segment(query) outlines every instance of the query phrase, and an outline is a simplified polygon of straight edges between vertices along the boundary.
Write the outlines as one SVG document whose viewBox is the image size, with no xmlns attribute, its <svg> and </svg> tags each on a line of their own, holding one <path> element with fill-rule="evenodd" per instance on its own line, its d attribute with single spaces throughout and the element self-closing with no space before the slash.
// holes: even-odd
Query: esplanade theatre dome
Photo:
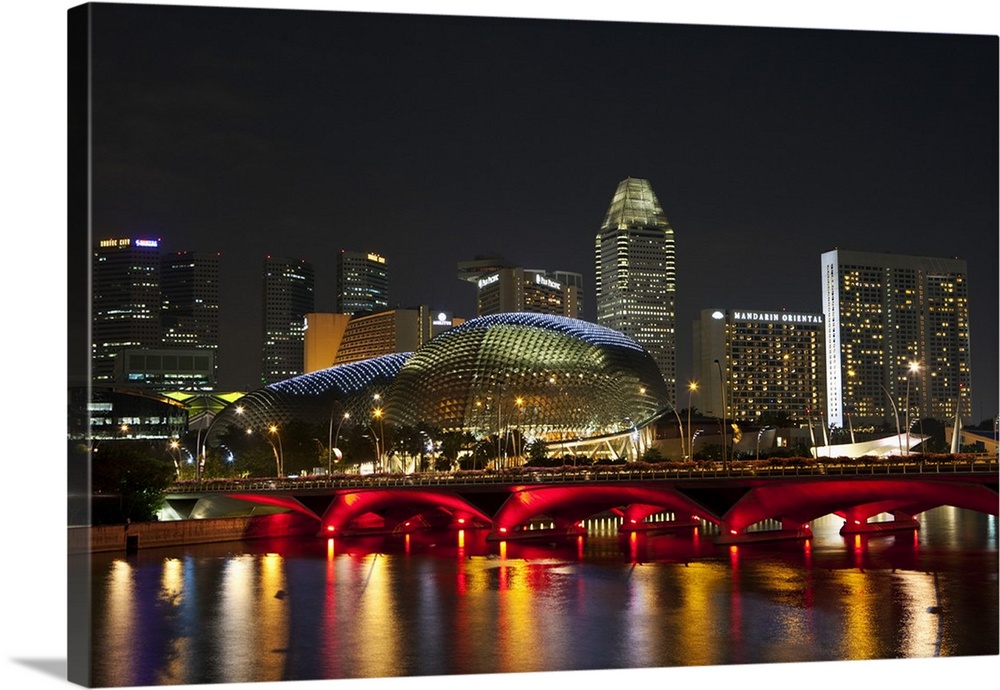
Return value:
<svg viewBox="0 0 1000 690">
<path fill-rule="evenodd" d="M 213 443 L 218 436 L 230 427 L 264 429 L 273 424 L 280 426 L 294 420 L 317 424 L 327 423 L 331 416 L 346 413 L 359 420 L 370 416 L 374 394 L 385 395 L 392 385 L 399 370 L 412 353 L 395 353 L 358 362 L 340 365 L 277 382 L 251 392 L 229 405 L 215 420 L 207 442 Z"/>
<path fill-rule="evenodd" d="M 497 434 L 498 430 L 515 428 L 525 435 L 550 442 L 589 438 L 639 428 L 662 412 L 669 400 L 665 383 L 652 357 L 633 340 L 614 330 L 577 319 L 523 312 L 492 315 L 474 319 L 443 333 L 418 350 L 401 368 L 387 397 L 387 418 L 404 426 L 424 422 L 444 430 L 468 431 L 479 437 Z"/>
</svg>

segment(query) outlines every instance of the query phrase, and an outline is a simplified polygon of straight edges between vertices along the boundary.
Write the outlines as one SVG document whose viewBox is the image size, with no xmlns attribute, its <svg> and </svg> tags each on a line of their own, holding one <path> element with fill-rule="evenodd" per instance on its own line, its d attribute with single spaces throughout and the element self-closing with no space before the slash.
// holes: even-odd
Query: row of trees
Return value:
<svg viewBox="0 0 1000 690">
<path fill-rule="evenodd" d="M 365 425 L 357 424 L 347 425 L 333 438 L 329 426 L 293 421 L 273 430 L 259 429 L 247 431 L 234 426 L 219 435 L 217 443 L 204 449 L 203 477 L 274 476 L 279 465 L 285 476 L 311 474 L 318 470 L 340 473 L 355 470 L 360 464 L 371 463 L 381 470 L 404 467 L 412 471 L 463 469 L 482 469 L 502 465 L 508 458 L 543 457 L 548 453 L 546 444 L 539 440 L 528 442 L 518 430 L 512 429 L 499 440 L 496 434 L 479 440 L 471 432 L 443 431 L 423 423 L 412 426 L 400 426 L 386 423 Z M 192 452 L 188 450 L 191 460 L 181 464 L 181 477 L 193 478 L 195 471 Z"/>
</svg>

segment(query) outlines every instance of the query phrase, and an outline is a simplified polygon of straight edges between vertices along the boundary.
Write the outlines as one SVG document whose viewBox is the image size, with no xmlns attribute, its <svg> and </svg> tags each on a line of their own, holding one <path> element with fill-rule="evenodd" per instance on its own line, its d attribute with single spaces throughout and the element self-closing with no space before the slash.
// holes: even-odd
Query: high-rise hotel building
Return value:
<svg viewBox="0 0 1000 690">
<path fill-rule="evenodd" d="M 266 385 L 304 373 L 304 349 L 305 315 L 314 312 L 314 268 L 309 262 L 301 259 L 268 256 L 264 261 L 263 280 L 263 327 L 262 382 Z"/>
<path fill-rule="evenodd" d="M 387 309 L 389 305 L 388 289 L 389 285 L 387 259 L 377 253 L 341 250 L 337 258 L 337 280 L 336 309 L 338 313 L 349 314 L 374 313 Z"/>
<path fill-rule="evenodd" d="M 115 358 L 124 350 L 130 348 L 155 348 L 161 345 L 160 243 L 159 239 L 127 238 L 110 238 L 98 241 L 93 251 L 92 282 L 92 380 L 99 384 L 113 384 L 115 373 Z"/>
<path fill-rule="evenodd" d="M 826 321 L 826 339 L 828 415 L 831 426 L 845 427 L 848 413 L 853 423 L 885 423 L 898 418 L 953 420 L 957 410 L 964 417 L 971 413 L 970 343 L 967 266 L 965 260 L 839 250 L 822 253 L 823 310 Z"/>
<path fill-rule="evenodd" d="M 792 422 L 822 421 L 825 382 L 824 375 L 824 320 L 822 314 L 753 309 L 703 309 L 694 326 L 694 373 L 697 390 L 691 393 L 691 404 L 706 414 L 736 421 L 761 424 L 783 417 Z"/>
<path fill-rule="evenodd" d="M 676 381 L 675 332 L 675 246 L 674 233 L 648 181 L 644 179 L 628 178 L 619 183 L 596 239 L 596 299 L 598 323 L 630 336 L 650 353 L 662 373 L 672 400 L 675 394 Z"/>
</svg>

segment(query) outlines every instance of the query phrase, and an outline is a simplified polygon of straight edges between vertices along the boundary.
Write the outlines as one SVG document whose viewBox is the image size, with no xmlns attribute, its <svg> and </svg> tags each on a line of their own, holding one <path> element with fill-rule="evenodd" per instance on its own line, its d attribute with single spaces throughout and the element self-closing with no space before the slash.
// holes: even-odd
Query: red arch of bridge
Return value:
<svg viewBox="0 0 1000 690">
<path fill-rule="evenodd" d="M 723 531 L 730 533 L 742 533 L 752 525 L 766 519 L 776 519 L 804 524 L 819 517 L 832 513 L 868 517 L 883 512 L 899 511 L 911 516 L 935 507 L 946 505 L 992 514 L 1000 512 L 997 493 L 984 485 L 950 481 L 893 480 L 888 479 L 866 479 L 862 480 L 830 480 L 781 483 L 754 487 L 722 516 Z"/>
<path fill-rule="evenodd" d="M 265 505 L 282 508 L 303 514 L 319 521 L 320 517 L 313 511 L 309 509 L 296 499 L 290 496 L 272 495 L 268 495 L 253 493 L 242 494 L 240 493 L 227 493 L 224 497 L 231 499 L 248 502 L 254 504 Z"/>
<path fill-rule="evenodd" d="M 383 522 L 383 527 L 388 530 L 404 521 L 417 519 L 426 514 L 443 510 L 450 511 L 452 522 L 457 523 L 462 520 L 481 526 L 490 525 L 491 518 L 459 496 L 445 492 L 410 490 L 373 489 L 338 493 L 322 518 L 322 527 L 327 532 L 336 534 L 349 530 L 355 521 L 369 514 L 376 514 Z"/>
<path fill-rule="evenodd" d="M 544 515 L 552 518 L 557 527 L 564 527 L 590 516 L 608 510 L 619 509 L 628 516 L 639 519 L 659 511 L 671 511 L 687 517 L 704 519 L 717 524 L 720 519 L 702 506 L 670 487 L 648 487 L 627 485 L 544 487 L 518 487 L 504 503 L 493 519 L 493 533 L 511 532 L 536 517 Z"/>
</svg>

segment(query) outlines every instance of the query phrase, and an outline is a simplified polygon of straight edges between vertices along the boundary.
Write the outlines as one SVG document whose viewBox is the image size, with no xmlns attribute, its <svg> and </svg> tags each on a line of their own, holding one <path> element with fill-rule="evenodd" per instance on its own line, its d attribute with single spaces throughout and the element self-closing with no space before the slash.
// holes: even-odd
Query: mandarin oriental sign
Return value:
<svg viewBox="0 0 1000 690">
<path fill-rule="evenodd" d="M 733 310 L 733 319 L 739 321 L 792 323 L 815 324 L 823 324 L 822 314 L 793 313 L 783 312 L 769 312 L 741 311 Z"/>
</svg>

